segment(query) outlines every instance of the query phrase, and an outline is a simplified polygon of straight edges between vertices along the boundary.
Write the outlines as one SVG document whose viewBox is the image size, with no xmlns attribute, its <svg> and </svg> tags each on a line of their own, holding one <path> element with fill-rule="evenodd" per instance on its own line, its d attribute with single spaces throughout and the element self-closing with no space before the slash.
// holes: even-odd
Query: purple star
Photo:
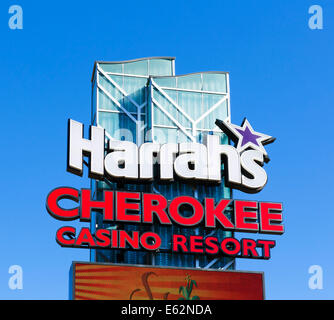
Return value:
<svg viewBox="0 0 334 320">
<path fill-rule="evenodd" d="M 250 142 L 257 146 L 259 146 L 259 145 L 256 139 L 261 137 L 261 136 L 253 134 L 248 127 L 249 126 L 246 126 L 244 131 L 240 129 L 236 128 L 236 129 L 242 136 L 242 142 L 241 147 L 245 145 L 246 143 Z"/>
</svg>

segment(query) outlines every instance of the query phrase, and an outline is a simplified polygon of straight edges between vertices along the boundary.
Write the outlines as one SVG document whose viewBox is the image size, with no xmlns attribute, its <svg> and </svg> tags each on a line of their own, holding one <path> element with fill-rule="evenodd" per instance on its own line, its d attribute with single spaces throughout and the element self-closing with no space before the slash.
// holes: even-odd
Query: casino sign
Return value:
<svg viewBox="0 0 334 320">
<path fill-rule="evenodd" d="M 107 140 L 104 128 L 90 125 L 89 138 L 84 138 L 84 125 L 69 118 L 68 131 L 67 170 L 79 176 L 83 176 L 83 165 L 87 164 L 89 177 L 94 179 L 143 184 L 158 181 L 162 183 L 171 184 L 178 180 L 198 184 L 220 184 L 223 180 L 228 187 L 238 189 L 247 193 L 256 193 L 262 190 L 267 181 L 267 174 L 263 166 L 270 160 L 264 146 L 273 142 L 275 138 L 254 130 L 246 118 L 240 126 L 216 119 L 215 124 L 234 142 L 234 146 L 221 144 L 217 135 L 205 134 L 202 144 L 194 142 L 161 144 L 147 141 L 139 146 L 129 141 Z M 284 233 L 281 203 L 223 199 L 217 202 L 213 198 L 207 197 L 200 201 L 194 197 L 183 195 L 168 200 L 162 194 L 111 190 L 104 190 L 102 200 L 94 200 L 90 189 L 77 189 L 70 187 L 60 187 L 51 191 L 47 196 L 46 207 L 50 215 L 58 220 L 69 221 L 78 219 L 82 222 L 88 222 L 92 220 L 91 213 L 93 209 L 102 212 L 104 223 L 136 224 L 146 226 L 157 224 L 168 226 L 173 225 L 192 228 L 200 226 L 210 229 L 220 228 L 224 230 L 279 235 Z M 152 231 L 131 231 L 102 228 L 93 233 L 89 228 L 84 227 L 79 230 L 70 226 L 63 226 L 56 233 L 56 242 L 63 247 L 163 251 L 159 234 Z M 219 256 L 220 255 L 244 258 L 269 259 L 271 250 L 277 243 L 273 240 L 254 239 L 228 237 L 221 240 L 213 236 L 172 234 L 170 252 L 187 253 Z M 60 201 L 64 199 L 70 200 L 74 205 L 70 208 L 63 208 Z M 181 210 L 185 207 L 191 210 L 192 215 L 184 216 Z M 227 209 L 232 210 L 232 218 L 225 213 Z M 89 161 L 84 161 L 87 156 Z"/>
</svg>

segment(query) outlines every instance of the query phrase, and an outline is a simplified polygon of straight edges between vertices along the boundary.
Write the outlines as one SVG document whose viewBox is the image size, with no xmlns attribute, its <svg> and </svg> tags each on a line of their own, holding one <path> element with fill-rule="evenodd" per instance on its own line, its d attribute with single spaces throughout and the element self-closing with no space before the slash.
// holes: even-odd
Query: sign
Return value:
<svg viewBox="0 0 334 320">
<path fill-rule="evenodd" d="M 263 189 L 267 181 L 267 174 L 262 167 L 265 161 L 270 161 L 263 145 L 273 142 L 276 138 L 254 131 L 246 118 L 241 127 L 217 119 L 216 124 L 236 143 L 236 147 L 220 144 L 220 137 L 216 135 L 204 135 L 204 144 L 192 142 L 162 144 L 150 142 L 144 143 L 138 147 L 135 143 L 129 141 L 109 140 L 107 146 L 107 151 L 105 155 L 105 129 L 94 126 L 90 126 L 90 139 L 83 138 L 83 124 L 73 120 L 69 119 L 68 124 L 68 151 L 67 170 L 82 177 L 83 171 L 83 156 L 88 156 L 90 160 L 89 165 L 89 177 L 101 180 L 105 177 L 111 180 L 128 180 L 139 183 L 156 179 L 171 182 L 176 178 L 203 182 L 220 183 L 222 178 L 221 161 L 222 156 L 225 168 L 225 185 L 250 193 L 256 193 Z M 159 176 L 155 178 L 153 168 L 155 163 L 159 165 Z"/>
<path fill-rule="evenodd" d="M 91 222 L 91 209 L 101 210 L 103 215 L 103 222 L 108 223 L 113 222 L 151 225 L 155 223 L 168 226 L 173 224 L 185 227 L 194 227 L 201 225 L 207 228 L 215 228 L 220 227 L 230 231 L 249 232 L 256 232 L 264 234 L 281 234 L 285 231 L 282 223 L 282 204 L 276 203 L 223 199 L 216 205 L 213 198 L 205 198 L 203 203 L 192 197 L 186 196 L 179 196 L 168 202 L 163 195 L 134 192 L 122 192 L 104 191 L 104 201 L 91 200 L 91 189 L 78 190 L 70 187 L 63 187 L 52 190 L 47 198 L 47 210 L 54 218 L 65 221 L 79 219 L 83 222 Z M 75 228 L 66 226 L 59 229 L 56 235 L 57 242 L 64 247 L 114 248 L 112 249 L 156 250 L 160 249 L 161 239 L 158 234 L 150 231 L 141 234 L 137 231 L 127 232 L 123 230 L 98 229 L 93 235 L 88 228 L 83 228 L 78 233 Z M 226 238 L 220 243 L 216 237 L 191 236 L 187 238 L 182 235 L 173 234 L 171 241 L 172 245 L 171 252 L 207 254 L 270 259 L 270 249 L 275 246 L 275 241 L 244 239 L 240 241 L 232 238 Z M 62 199 L 68 199 L 80 205 L 70 209 L 62 209 L 58 202 Z M 190 216 L 184 217 L 180 211 L 180 207 L 187 206 L 191 208 L 194 213 Z M 233 207 L 233 219 L 229 218 L 225 211 L 229 206 Z M 261 248 L 261 255 L 256 248 Z"/>
<path fill-rule="evenodd" d="M 113 264 L 81 263 L 73 262 L 71 273 L 72 279 L 71 286 L 72 290 L 71 294 L 71 298 L 77 300 L 97 299 L 100 300 L 225 300 L 260 300 L 264 299 L 264 282 L 263 273 L 210 270 L 205 270 L 186 268 L 135 266 Z"/>
<path fill-rule="evenodd" d="M 88 156 L 89 177 L 97 179 L 108 178 L 112 181 L 127 180 L 138 183 L 156 180 L 172 183 L 174 179 L 198 180 L 202 183 L 220 183 L 222 179 L 222 162 L 224 169 L 224 179 L 228 185 L 250 193 L 259 192 L 266 184 L 267 176 L 262 164 L 270 159 L 263 145 L 274 142 L 274 137 L 254 131 L 246 118 L 240 126 L 216 119 L 216 124 L 236 145 L 220 145 L 219 136 L 207 134 L 204 138 L 204 143 L 171 143 L 161 144 L 148 142 L 138 146 L 128 141 L 106 140 L 104 129 L 91 125 L 89 139 L 83 138 L 83 125 L 69 118 L 68 125 L 68 147 L 67 170 L 78 175 L 83 175 L 84 157 Z M 169 226 L 194 227 L 201 226 L 208 229 L 219 228 L 230 231 L 280 235 L 284 233 L 282 210 L 282 203 L 224 199 L 217 201 L 208 197 L 202 201 L 190 196 L 179 196 L 169 200 L 160 194 L 104 190 L 102 200 L 94 200 L 90 189 L 77 189 L 69 187 L 60 187 L 51 191 L 47 197 L 46 208 L 50 215 L 59 220 L 70 221 L 78 219 L 82 222 L 90 222 L 92 210 L 101 211 L 104 223 L 122 223 L 148 225 L 158 224 Z M 63 247 L 107 249 L 142 250 L 173 253 L 209 255 L 217 257 L 224 256 L 259 259 L 269 259 L 271 250 L 277 243 L 272 240 L 252 239 L 244 238 L 240 240 L 230 237 L 220 240 L 215 236 L 173 234 L 170 240 L 170 249 L 162 249 L 160 235 L 151 231 L 144 232 L 120 230 L 116 228 L 99 229 L 93 234 L 89 228 L 76 229 L 70 226 L 63 226 L 56 233 L 56 242 Z M 73 205 L 69 208 L 63 208 L 60 201 L 65 199 L 70 200 Z M 159 175 L 155 176 L 154 165 L 159 166 Z M 192 213 L 184 216 L 185 209 Z"/>
</svg>

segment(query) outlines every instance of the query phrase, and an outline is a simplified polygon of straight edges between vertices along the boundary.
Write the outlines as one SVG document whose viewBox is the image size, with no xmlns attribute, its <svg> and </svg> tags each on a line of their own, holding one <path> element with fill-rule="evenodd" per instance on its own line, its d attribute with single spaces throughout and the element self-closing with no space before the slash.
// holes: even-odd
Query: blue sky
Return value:
<svg viewBox="0 0 334 320">
<path fill-rule="evenodd" d="M 266 166 L 269 178 L 268 184 L 260 194 L 252 195 L 235 192 L 235 198 L 283 202 L 286 233 L 281 236 L 273 236 L 277 242 L 270 261 L 238 260 L 237 267 L 241 270 L 265 271 L 266 298 L 271 299 L 334 299 L 334 261 L 332 254 L 333 207 L 330 203 L 333 192 L 333 172 L 331 167 L 334 159 L 332 132 L 333 106 L 334 94 L 332 76 L 334 68 L 334 2 L 329 0 L 309 1 L 196 1 L 99 1 L 89 2 L 63 1 L 52 2 L 19 0 L 14 2 L 5 0 L 0 3 L 1 66 L 0 99 L 2 116 L 0 145 L 2 156 L 0 160 L 2 181 L 0 196 L 1 227 L 0 232 L 0 299 L 68 299 L 68 272 L 72 260 L 89 260 L 89 251 L 60 248 L 55 241 L 55 231 L 64 224 L 50 217 L 45 209 L 45 199 L 48 192 L 55 187 L 65 185 L 81 188 L 90 186 L 87 177 L 80 178 L 66 172 L 66 143 L 67 119 L 71 118 L 88 124 L 90 119 L 90 78 L 95 60 L 122 60 L 153 56 L 176 56 L 176 74 L 201 71 L 218 70 L 230 72 L 232 122 L 239 124 L 246 115 L 255 130 L 275 136 L 277 140 L 267 148 L 272 161 Z M 8 26 L 8 8 L 14 4 L 22 5 L 24 21 L 23 30 L 10 30 Z M 320 265 L 324 271 L 323 290 L 309 290 L 308 285 L 308 268 L 312 265 Z M 315 3 L 323 7 L 323 30 L 311 30 L 308 26 L 308 8 Z M 18 264 L 23 267 L 23 290 L 10 290 L 8 267 Z"/>
</svg>

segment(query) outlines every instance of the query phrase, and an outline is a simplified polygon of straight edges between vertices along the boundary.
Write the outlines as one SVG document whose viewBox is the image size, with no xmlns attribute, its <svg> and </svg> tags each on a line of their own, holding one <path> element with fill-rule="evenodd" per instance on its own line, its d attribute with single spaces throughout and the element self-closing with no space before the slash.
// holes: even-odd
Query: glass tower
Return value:
<svg viewBox="0 0 334 320">
<path fill-rule="evenodd" d="M 95 62 L 92 79 L 91 124 L 105 128 L 108 139 L 112 139 L 132 141 L 139 146 L 145 142 L 154 142 L 161 143 L 202 142 L 204 134 L 220 135 L 221 144 L 228 144 L 229 140 L 215 124 L 215 119 L 230 120 L 229 74 L 225 72 L 202 72 L 175 76 L 175 59 L 171 57 L 154 57 L 118 62 L 109 62 L 99 61 Z M 231 231 L 224 231 L 219 228 L 213 231 L 200 227 L 194 229 L 156 224 L 152 226 L 103 224 L 102 217 L 98 212 L 94 212 L 91 227 L 93 233 L 98 228 L 123 229 L 128 231 L 135 230 L 143 231 L 151 230 L 159 234 L 162 239 L 161 250 L 155 253 L 140 251 L 126 251 L 110 249 L 91 249 L 91 262 L 105 262 L 167 266 L 211 268 L 235 269 L 235 260 L 227 257 L 214 258 L 184 254 L 169 254 L 171 235 L 175 233 L 187 235 L 198 234 L 205 236 L 213 235 L 221 239 L 232 236 Z M 91 186 L 95 200 L 101 200 L 103 190 L 118 190 L 137 191 L 161 194 L 170 200 L 179 195 L 190 195 L 201 201 L 206 197 L 214 198 L 217 202 L 223 198 L 231 198 L 233 192 L 225 186 L 223 179 L 220 185 L 196 184 L 190 182 L 176 181 L 166 184 L 160 184 L 158 180 L 140 185 L 127 183 L 91 180 Z M 193 213 L 184 211 L 185 216 Z"/>
</svg>

